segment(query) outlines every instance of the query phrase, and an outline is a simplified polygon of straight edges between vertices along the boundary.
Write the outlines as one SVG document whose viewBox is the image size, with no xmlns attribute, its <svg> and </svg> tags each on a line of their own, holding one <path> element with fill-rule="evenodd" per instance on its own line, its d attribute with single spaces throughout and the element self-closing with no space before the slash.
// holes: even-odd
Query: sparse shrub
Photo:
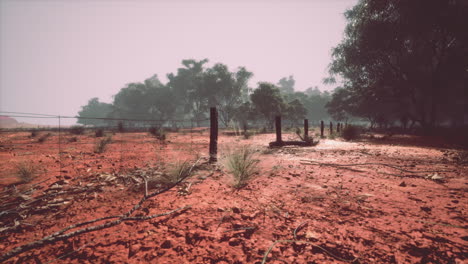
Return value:
<svg viewBox="0 0 468 264">
<path fill-rule="evenodd" d="M 123 131 L 124 133 L 124 125 L 122 121 L 121 121 L 119 122 L 118 123 L 117 128 L 118 132 L 122 133 Z"/>
<path fill-rule="evenodd" d="M 233 187 L 237 189 L 244 187 L 247 183 L 252 177 L 257 170 L 257 166 L 258 160 L 254 159 L 254 151 L 247 147 L 243 147 L 227 155 L 226 160 L 226 166 L 229 171 L 232 175 L 234 179 Z"/>
<path fill-rule="evenodd" d="M 343 128 L 341 132 L 341 136 L 347 141 L 353 140 L 357 139 L 360 135 L 360 132 L 359 127 L 351 125 L 348 125 Z"/>
<path fill-rule="evenodd" d="M 97 129 L 95 132 L 95 137 L 103 137 L 104 136 L 104 132 L 103 129 Z"/>
<path fill-rule="evenodd" d="M 332 139 L 332 140 L 336 139 L 336 134 L 334 133 L 332 133 L 328 135 L 328 139 Z"/>
<path fill-rule="evenodd" d="M 82 126 L 72 126 L 69 130 L 71 134 L 77 135 L 81 135 L 84 134 L 85 130 L 86 129 Z"/>
<path fill-rule="evenodd" d="M 47 139 L 47 138 L 51 136 L 51 133 L 46 133 L 48 134 L 45 134 L 38 138 L 38 142 L 41 143 L 45 142 Z"/>
<path fill-rule="evenodd" d="M 244 131 L 243 134 L 244 139 L 249 139 L 253 134 L 252 133 L 248 131 Z"/>
<path fill-rule="evenodd" d="M 110 137 L 107 137 L 98 141 L 95 146 L 94 152 L 97 153 L 103 153 L 105 150 L 107 145 L 112 142 L 112 137 L 108 136 Z"/>
<path fill-rule="evenodd" d="M 73 142 L 77 142 L 78 140 L 78 138 L 76 137 L 72 137 L 68 139 L 68 142 L 73 143 Z"/>
<path fill-rule="evenodd" d="M 163 141 L 166 139 L 166 135 L 165 131 L 161 128 L 157 127 L 151 127 L 149 130 L 150 134 L 151 134 L 160 140 Z"/>
<path fill-rule="evenodd" d="M 37 136 L 37 131 L 36 130 L 32 130 L 31 133 L 30 137 L 33 138 Z"/>
<path fill-rule="evenodd" d="M 185 178 L 189 176 L 191 172 L 191 167 L 192 167 L 189 161 L 185 160 L 186 161 L 177 161 L 176 163 L 172 164 L 170 170 L 165 174 L 161 177 L 161 182 L 164 184 L 172 184 L 176 183 Z"/>
<path fill-rule="evenodd" d="M 17 165 L 17 169 L 16 174 L 17 178 L 19 179 L 21 183 L 27 183 L 31 182 L 34 178 L 36 174 L 36 170 L 37 171 L 34 165 L 30 162 L 22 162 Z"/>
</svg>

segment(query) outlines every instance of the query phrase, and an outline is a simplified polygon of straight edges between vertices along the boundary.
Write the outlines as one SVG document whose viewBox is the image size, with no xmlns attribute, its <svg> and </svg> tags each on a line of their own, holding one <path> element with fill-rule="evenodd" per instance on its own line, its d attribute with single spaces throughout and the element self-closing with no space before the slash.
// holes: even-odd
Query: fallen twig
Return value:
<svg viewBox="0 0 468 264">
<path fill-rule="evenodd" d="M 344 259 L 335 255 L 324 248 L 314 243 L 308 241 L 296 240 L 276 240 L 269 248 L 265 253 L 262 261 L 261 264 L 266 264 L 267 260 L 269 254 L 276 244 L 281 243 L 301 243 L 310 245 L 314 247 L 318 248 L 330 256 L 338 260 L 345 262 L 353 263 L 354 262 L 359 258 L 357 257 L 351 260 L 347 259 Z"/>
<path fill-rule="evenodd" d="M 308 221 L 304 221 L 306 222 L 301 223 L 299 226 L 294 229 L 293 234 L 294 240 L 297 240 L 297 232 L 301 230 L 303 228 L 308 224 Z"/>
<path fill-rule="evenodd" d="M 345 167 L 360 166 L 373 165 L 384 166 L 399 170 L 403 172 L 412 173 L 427 173 L 446 172 L 453 172 L 449 170 L 441 170 L 421 171 L 415 171 L 404 169 L 400 167 L 383 163 L 364 163 L 348 164 L 344 164 L 326 163 L 310 160 L 308 160 L 304 159 L 300 161 L 311 163 L 309 164 L 303 163 L 301 164 L 308 165 L 319 165 L 337 167 Z"/>
</svg>

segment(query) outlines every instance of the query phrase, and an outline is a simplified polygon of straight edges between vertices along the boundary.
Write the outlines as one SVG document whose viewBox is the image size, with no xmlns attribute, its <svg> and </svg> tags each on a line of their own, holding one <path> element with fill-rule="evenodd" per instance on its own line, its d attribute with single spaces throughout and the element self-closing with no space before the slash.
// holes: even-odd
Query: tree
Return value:
<svg viewBox="0 0 468 264">
<path fill-rule="evenodd" d="M 259 84 L 258 88 L 254 90 L 251 96 L 251 100 L 254 106 L 255 110 L 259 112 L 263 117 L 267 125 L 271 128 L 273 127 L 274 119 L 275 115 L 280 115 L 285 109 L 285 105 L 282 97 L 278 88 L 274 85 L 270 83 L 263 82 Z"/>
<path fill-rule="evenodd" d="M 291 125 L 296 125 L 307 116 L 307 110 L 299 99 L 294 99 L 286 105 L 286 109 L 285 113 L 286 113 L 285 119 L 286 119 L 291 121 Z"/>
<path fill-rule="evenodd" d="M 81 107 L 81 111 L 78 112 L 78 119 L 77 123 L 85 125 L 92 125 L 97 126 L 106 125 L 108 121 L 98 118 L 108 118 L 112 110 L 112 105 L 110 104 L 99 102 L 99 98 L 93 98 L 89 100 L 87 105 Z"/>
<path fill-rule="evenodd" d="M 348 23 L 345 32 L 345 38 L 333 51 L 333 61 L 330 66 L 331 75 L 341 75 L 345 82 L 344 89 L 350 90 L 348 102 L 359 102 L 360 106 L 351 107 L 359 116 L 366 117 L 377 115 L 376 120 L 387 119 L 384 123 L 399 120 L 411 119 L 426 127 L 433 127 L 445 119 L 452 118 L 454 113 L 467 111 L 468 99 L 463 93 L 468 79 L 468 51 L 467 47 L 468 33 L 464 25 L 468 24 L 468 6 L 461 1 L 433 0 L 394 1 L 390 0 L 378 1 L 362 0 L 354 7 L 345 13 Z"/>
<path fill-rule="evenodd" d="M 172 90 L 177 101 L 182 107 L 181 112 L 182 116 L 187 115 L 191 115 L 192 118 L 201 119 L 207 118 L 205 114 L 208 109 L 208 101 L 206 91 L 203 84 L 204 78 L 204 66 L 208 61 L 208 59 L 198 61 L 190 59 L 191 60 L 183 60 L 182 63 L 185 67 L 177 69 L 177 74 L 170 73 L 166 76 L 169 79 L 168 86 Z"/>
<path fill-rule="evenodd" d="M 282 94 L 290 94 L 294 93 L 295 80 L 293 76 L 292 75 L 288 77 L 284 77 L 279 80 L 277 85 L 279 89 Z"/>
</svg>

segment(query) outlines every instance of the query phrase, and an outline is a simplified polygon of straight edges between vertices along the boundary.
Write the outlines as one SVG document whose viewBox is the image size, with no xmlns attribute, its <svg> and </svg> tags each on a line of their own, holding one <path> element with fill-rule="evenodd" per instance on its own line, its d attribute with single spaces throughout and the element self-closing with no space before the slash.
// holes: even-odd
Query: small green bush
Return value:
<svg viewBox="0 0 468 264">
<path fill-rule="evenodd" d="M 97 142 L 95 146 L 94 152 L 97 153 L 103 153 L 105 150 L 107 145 L 112 142 L 112 137 L 109 136 L 109 137 L 102 139 Z"/>
<path fill-rule="evenodd" d="M 163 175 L 160 181 L 164 184 L 174 184 L 187 177 L 191 174 L 191 169 L 192 167 L 190 162 L 188 161 L 177 161 L 177 162 L 171 165 L 169 172 Z"/>
<path fill-rule="evenodd" d="M 229 171 L 232 175 L 234 179 L 233 187 L 237 189 L 243 188 L 252 177 L 257 170 L 258 160 L 254 159 L 254 151 L 247 147 L 243 147 L 227 155 L 226 160 L 226 166 Z"/>
<path fill-rule="evenodd" d="M 85 127 L 81 126 L 72 126 L 69 130 L 70 133 L 76 135 L 80 135 L 84 134 L 85 131 Z"/>
<path fill-rule="evenodd" d="M 27 183 L 31 182 L 34 178 L 37 170 L 31 162 L 22 162 L 17 165 L 16 177 L 20 180 L 21 183 Z"/>
<path fill-rule="evenodd" d="M 166 140 L 166 135 L 165 131 L 161 128 L 157 127 L 151 127 L 148 132 L 157 138 L 162 141 Z"/>
<path fill-rule="evenodd" d="M 351 125 L 348 125 L 343 128 L 341 132 L 341 136 L 347 141 L 358 139 L 360 135 L 360 131 L 359 127 Z"/>
</svg>

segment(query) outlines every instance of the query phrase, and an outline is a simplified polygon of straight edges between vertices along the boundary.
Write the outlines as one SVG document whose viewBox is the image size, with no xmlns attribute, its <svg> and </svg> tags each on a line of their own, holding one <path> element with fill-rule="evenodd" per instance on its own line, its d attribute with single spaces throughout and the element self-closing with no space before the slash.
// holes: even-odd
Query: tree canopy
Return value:
<svg viewBox="0 0 468 264">
<path fill-rule="evenodd" d="M 370 122 L 384 125 L 398 121 L 404 125 L 408 119 L 425 127 L 433 127 L 443 121 L 462 122 L 468 111 L 468 95 L 467 91 L 468 75 L 468 29 L 468 5 L 462 1 L 432 0 L 420 0 L 404 1 L 384 0 L 380 1 L 360 0 L 356 6 L 346 12 L 345 16 L 348 22 L 343 41 L 333 51 L 333 60 L 330 66 L 331 77 L 339 75 L 344 78 L 344 86 L 335 92 L 328 109 L 335 118 L 343 118 L 346 114 L 367 118 Z"/>
</svg>

